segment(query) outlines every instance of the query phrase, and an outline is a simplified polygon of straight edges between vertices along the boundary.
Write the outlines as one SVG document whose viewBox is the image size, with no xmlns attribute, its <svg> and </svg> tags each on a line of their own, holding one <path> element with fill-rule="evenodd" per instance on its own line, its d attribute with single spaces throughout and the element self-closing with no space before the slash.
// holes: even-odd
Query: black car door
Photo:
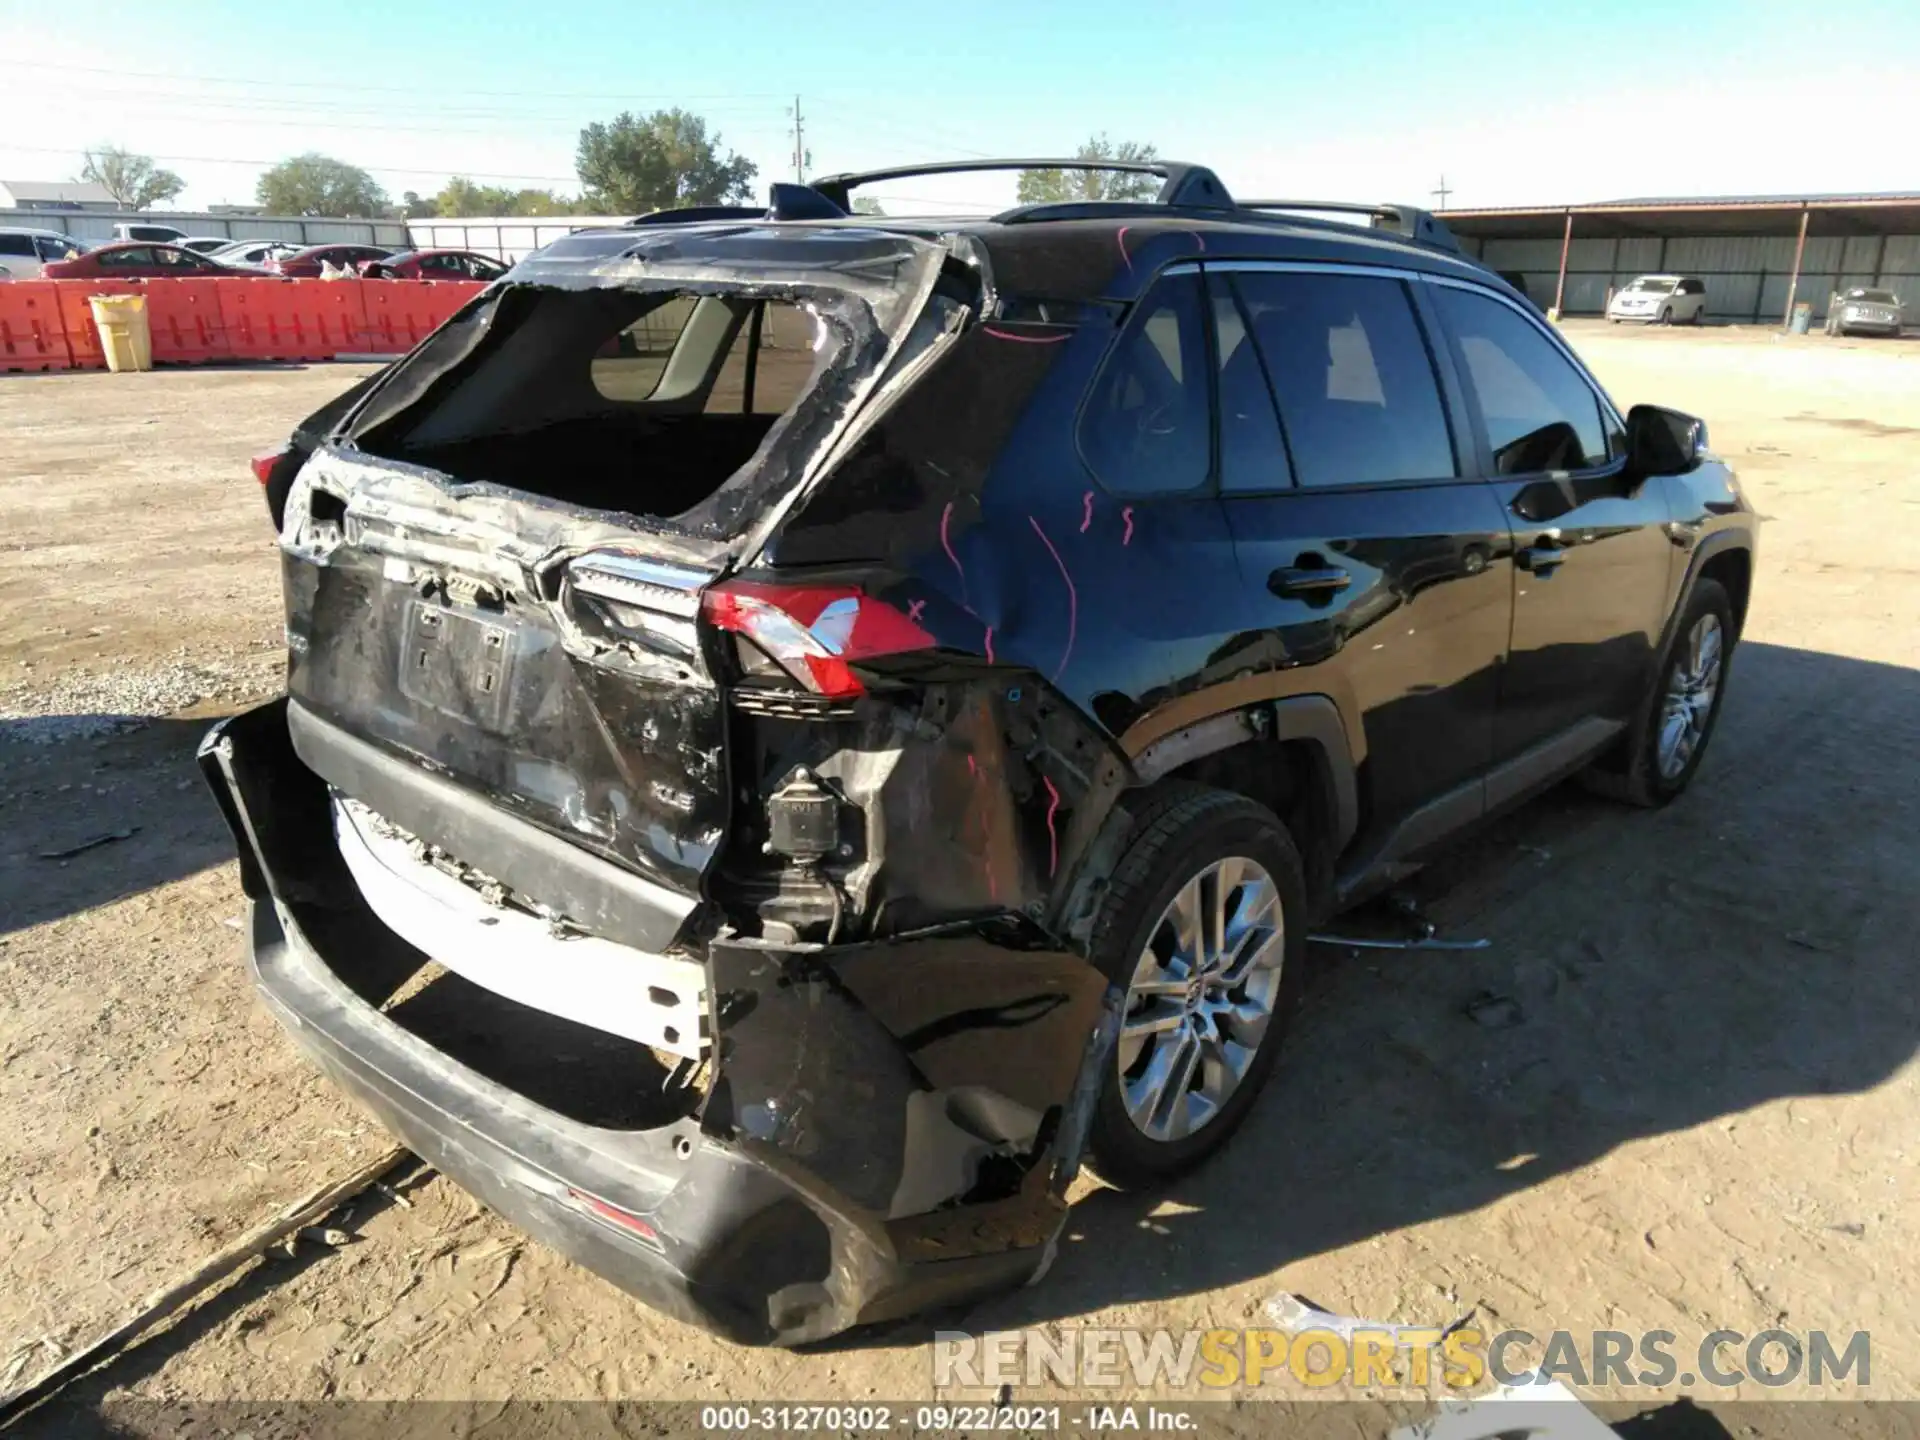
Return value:
<svg viewBox="0 0 1920 1440">
<path fill-rule="evenodd" d="M 1219 360 L 1220 482 L 1245 596 L 1243 646 L 1251 664 L 1308 667 L 1301 685 L 1325 692 L 1341 707 L 1360 768 L 1364 854 L 1401 853 L 1481 812 L 1480 777 L 1491 762 L 1498 667 L 1506 650 L 1512 602 L 1509 537 L 1498 498 L 1472 471 L 1470 451 L 1450 420 L 1451 379 L 1420 318 L 1413 294 L 1418 278 L 1350 269 L 1249 265 L 1209 268 Z"/>
<path fill-rule="evenodd" d="M 1669 590 L 1669 573 L 1679 553 L 1666 531 L 1669 515 L 1663 486 L 1636 484 L 1624 474 L 1625 443 L 1612 406 L 1548 327 L 1500 295 L 1462 282 L 1440 281 L 1427 287 L 1455 356 L 1482 465 L 1505 512 L 1514 543 L 1512 638 L 1501 681 L 1495 737 L 1496 760 L 1517 762 L 1514 784 L 1522 789 L 1535 774 L 1573 760 L 1629 718 L 1645 698 Z"/>
</svg>

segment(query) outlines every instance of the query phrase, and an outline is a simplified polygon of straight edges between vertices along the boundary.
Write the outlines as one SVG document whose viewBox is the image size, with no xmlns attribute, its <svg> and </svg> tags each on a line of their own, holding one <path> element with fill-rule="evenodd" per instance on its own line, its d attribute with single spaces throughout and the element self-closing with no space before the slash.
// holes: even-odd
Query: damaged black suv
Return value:
<svg viewBox="0 0 1920 1440">
<path fill-rule="evenodd" d="M 1417 210 L 1235 202 L 1205 169 L 1164 164 L 1158 201 L 1025 207 L 973 223 L 850 216 L 849 190 L 897 171 L 776 187 L 771 209 L 664 214 L 564 238 L 519 265 L 417 349 L 310 420 L 263 473 L 280 530 L 290 654 L 286 697 L 216 728 L 202 760 L 239 842 L 259 991 L 303 1048 L 424 1158 L 534 1234 L 663 1309 L 745 1341 L 794 1343 L 1034 1277 L 1047 1265 L 1082 1160 L 1118 1184 L 1146 1183 L 1198 1162 L 1238 1124 L 1276 1061 L 1311 926 L 1404 874 L 1460 829 L 1577 771 L 1643 805 L 1676 795 L 1701 763 L 1748 601 L 1755 517 L 1694 419 L 1646 406 L 1623 416 L 1534 308 Z"/>
</svg>

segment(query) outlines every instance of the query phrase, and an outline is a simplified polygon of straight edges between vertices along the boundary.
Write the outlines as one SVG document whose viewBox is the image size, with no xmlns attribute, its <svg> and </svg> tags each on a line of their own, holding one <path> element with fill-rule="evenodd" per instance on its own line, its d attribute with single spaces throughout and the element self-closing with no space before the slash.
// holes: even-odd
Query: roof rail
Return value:
<svg viewBox="0 0 1920 1440">
<path fill-rule="evenodd" d="M 1459 241 L 1445 224 L 1428 211 L 1415 207 L 1393 203 L 1372 204 L 1353 202 L 1279 199 L 1258 199 L 1238 202 L 1238 209 L 1259 211 L 1298 211 L 1310 213 L 1348 214 L 1369 216 L 1372 227 L 1456 253 L 1462 253 Z"/>
<path fill-rule="evenodd" d="M 1084 170 L 1152 175 L 1163 181 L 1153 203 L 1212 209 L 1231 209 L 1235 203 L 1220 180 L 1207 167 L 1180 161 L 1096 160 L 1072 156 L 1067 158 L 999 158 L 933 163 L 836 174 L 812 179 L 810 187 L 844 210 L 851 210 L 850 191 L 859 187 L 887 181 L 933 175 L 1016 170 Z"/>
</svg>

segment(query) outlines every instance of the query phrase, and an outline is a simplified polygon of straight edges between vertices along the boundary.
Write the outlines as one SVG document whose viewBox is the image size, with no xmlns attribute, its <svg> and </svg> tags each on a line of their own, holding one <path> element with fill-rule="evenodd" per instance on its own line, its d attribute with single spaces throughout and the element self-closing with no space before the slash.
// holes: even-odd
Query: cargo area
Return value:
<svg viewBox="0 0 1920 1440">
<path fill-rule="evenodd" d="M 658 518 L 678 517 L 707 499 L 754 455 L 826 374 L 843 368 L 851 324 L 844 299 L 808 302 L 724 295 L 526 288 L 505 291 L 490 314 L 476 316 L 396 377 L 394 397 L 376 397 L 357 438 L 364 453 L 438 471 L 456 482 L 496 485 L 581 507 Z"/>
</svg>

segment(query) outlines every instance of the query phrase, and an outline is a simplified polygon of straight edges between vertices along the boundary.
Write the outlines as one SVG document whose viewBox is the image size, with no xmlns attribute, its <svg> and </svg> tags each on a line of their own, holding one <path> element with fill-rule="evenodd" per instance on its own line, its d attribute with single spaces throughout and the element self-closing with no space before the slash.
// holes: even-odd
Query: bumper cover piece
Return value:
<svg viewBox="0 0 1920 1440">
<path fill-rule="evenodd" d="M 718 1076 L 707 1112 L 640 1129 L 609 1129 L 572 1119 L 467 1066 L 380 1011 L 382 1004 L 426 959 L 368 908 L 335 845 L 328 786 L 301 760 L 284 699 L 219 724 L 201 745 L 201 766 L 235 835 L 251 911 L 249 962 L 263 1001 L 306 1054 L 422 1158 L 526 1231 L 662 1311 L 744 1343 L 797 1344 L 1025 1282 L 1044 1267 L 1065 1212 L 1063 1195 L 1090 1108 L 1083 1070 L 1104 1060 L 1104 988 L 1073 973 L 1075 956 L 1029 953 L 1049 1002 L 1010 1011 L 988 999 L 987 1030 L 1017 1029 L 1029 1013 L 1056 1018 L 1030 1039 L 1042 1046 L 1077 1035 L 1076 1059 L 1025 1078 L 1061 1101 L 1042 1110 L 1032 1089 L 1013 1104 L 983 1088 L 966 1063 L 925 1066 L 963 1035 L 923 1034 L 879 1065 L 886 1019 L 850 1001 L 830 1025 L 817 988 L 782 980 L 750 998 L 747 971 L 791 969 L 793 957 L 739 954 L 728 964 L 731 1004 L 719 1004 Z M 804 996 L 827 1038 L 859 1042 L 835 1057 L 811 1046 L 805 1089 L 838 1078 L 846 1110 L 868 1108 L 869 1149 L 854 1157 L 840 1144 L 858 1133 L 826 1094 L 802 1092 L 801 1102 L 835 1118 L 833 1146 L 769 1120 L 763 1063 L 727 1064 L 728 1051 L 750 1050 L 756 1030 L 738 1015 L 743 1005 L 771 1022 L 783 995 Z M 949 1130 L 1002 1163 L 1021 1162 L 1006 1183 L 947 1143 L 932 1163 L 916 1164 L 908 1133 L 932 1104 L 959 1119 Z M 913 968 L 914 943 L 893 942 L 865 962 Z M 951 935 L 929 943 L 935 972 L 966 956 Z M 947 1194 L 928 1178 L 957 1165 L 971 1193 Z"/>
</svg>

